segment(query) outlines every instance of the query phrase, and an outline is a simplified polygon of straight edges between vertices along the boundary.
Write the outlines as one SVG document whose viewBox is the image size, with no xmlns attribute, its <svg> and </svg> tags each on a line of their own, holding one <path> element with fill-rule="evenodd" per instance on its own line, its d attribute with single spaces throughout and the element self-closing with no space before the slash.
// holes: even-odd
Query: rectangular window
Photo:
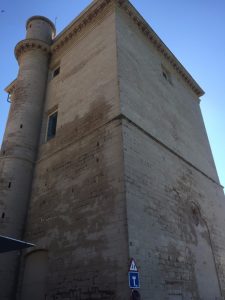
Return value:
<svg viewBox="0 0 225 300">
<path fill-rule="evenodd" d="M 52 76 L 53 78 L 59 75 L 60 71 L 60 66 L 59 66 L 53 70 Z"/>
<path fill-rule="evenodd" d="M 47 141 L 51 139 L 55 136 L 56 132 L 57 122 L 57 117 L 58 113 L 56 110 L 55 112 L 50 115 L 49 115 L 48 119 L 47 136 Z"/>
<path fill-rule="evenodd" d="M 161 65 L 162 69 L 162 74 L 165 80 L 167 80 L 172 86 L 171 73 L 162 65 Z"/>
</svg>

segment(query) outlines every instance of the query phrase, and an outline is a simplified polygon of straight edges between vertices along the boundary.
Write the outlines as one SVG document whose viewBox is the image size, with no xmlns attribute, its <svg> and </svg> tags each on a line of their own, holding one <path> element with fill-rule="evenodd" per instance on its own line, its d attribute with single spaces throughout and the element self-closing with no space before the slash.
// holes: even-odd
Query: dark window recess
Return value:
<svg viewBox="0 0 225 300">
<path fill-rule="evenodd" d="M 5 213 L 3 211 L 2 215 L 2 219 L 6 218 L 5 217 Z"/>
<path fill-rule="evenodd" d="M 20 128 L 22 129 L 23 128 L 23 124 L 20 124 Z"/>
<path fill-rule="evenodd" d="M 162 66 L 162 74 L 165 79 L 166 80 L 172 85 L 171 75 L 169 71 L 168 70 L 163 67 L 165 66 Z"/>
<path fill-rule="evenodd" d="M 56 133 L 57 119 L 58 112 L 57 112 L 53 113 L 53 114 L 49 116 L 48 121 L 47 139 L 47 141 L 51 139 L 55 136 Z"/>
<path fill-rule="evenodd" d="M 60 71 L 60 67 L 57 67 L 53 72 L 53 78 L 57 76 L 58 74 L 59 76 Z"/>
<path fill-rule="evenodd" d="M 163 71 L 163 77 L 167 80 L 168 80 L 168 76 L 167 76 L 166 72 Z"/>
<path fill-rule="evenodd" d="M 11 182 L 8 183 L 8 188 L 11 188 Z"/>
</svg>

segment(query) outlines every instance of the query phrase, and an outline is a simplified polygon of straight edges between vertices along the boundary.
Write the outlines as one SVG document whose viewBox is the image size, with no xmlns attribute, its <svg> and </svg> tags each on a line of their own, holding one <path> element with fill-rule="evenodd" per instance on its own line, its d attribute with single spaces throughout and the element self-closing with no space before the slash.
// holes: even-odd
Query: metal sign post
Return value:
<svg viewBox="0 0 225 300">
<path fill-rule="evenodd" d="M 140 284 L 139 275 L 138 269 L 134 259 L 132 257 L 130 264 L 128 275 L 129 288 L 130 287 L 132 289 L 136 289 L 140 288 Z"/>
</svg>

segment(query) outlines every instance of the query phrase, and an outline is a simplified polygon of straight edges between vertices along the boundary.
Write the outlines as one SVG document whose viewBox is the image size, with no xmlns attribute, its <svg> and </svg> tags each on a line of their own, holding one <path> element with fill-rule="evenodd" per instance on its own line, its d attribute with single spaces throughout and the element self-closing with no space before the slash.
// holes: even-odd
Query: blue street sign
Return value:
<svg viewBox="0 0 225 300">
<path fill-rule="evenodd" d="M 137 288 L 135 289 L 140 288 L 139 273 L 137 272 L 129 272 L 128 275 L 129 283 L 129 287 L 133 289 L 135 288 Z"/>
</svg>

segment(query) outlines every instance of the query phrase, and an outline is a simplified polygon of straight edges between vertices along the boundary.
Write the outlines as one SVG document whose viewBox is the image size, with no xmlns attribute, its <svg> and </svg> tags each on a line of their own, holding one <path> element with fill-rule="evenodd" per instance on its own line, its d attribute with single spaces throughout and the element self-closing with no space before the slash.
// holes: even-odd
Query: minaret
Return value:
<svg viewBox="0 0 225 300">
<path fill-rule="evenodd" d="M 26 39 L 19 42 L 15 48 L 15 55 L 19 64 L 19 72 L 16 81 L 11 84 L 7 90 L 11 95 L 11 106 L 6 129 L 0 155 L 0 234 L 18 239 L 22 238 L 32 182 L 32 176 L 36 158 L 42 118 L 42 113 L 48 73 L 48 66 L 50 51 L 50 46 L 55 34 L 55 27 L 53 23 L 45 17 L 39 16 L 34 16 L 27 21 L 26 28 L 27 30 Z M 15 276 L 17 269 L 19 257 L 17 252 L 0 255 L 0 299 L 3 300 L 15 299 Z"/>
</svg>

